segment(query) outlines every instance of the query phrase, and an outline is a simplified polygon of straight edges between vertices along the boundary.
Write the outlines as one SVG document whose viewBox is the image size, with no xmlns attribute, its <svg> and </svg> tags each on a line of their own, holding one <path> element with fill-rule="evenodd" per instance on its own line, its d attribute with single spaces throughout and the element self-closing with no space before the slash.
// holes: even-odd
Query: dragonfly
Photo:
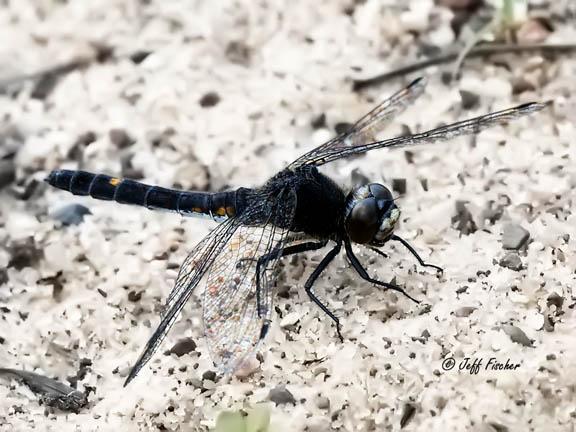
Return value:
<svg viewBox="0 0 576 432">
<path fill-rule="evenodd" d="M 385 256 L 381 249 L 387 242 L 399 242 L 414 256 L 420 265 L 443 271 L 440 267 L 425 262 L 408 242 L 394 232 L 401 213 L 390 190 L 380 183 L 363 184 L 346 191 L 317 168 L 343 158 L 382 148 L 395 148 L 435 142 L 463 135 L 475 134 L 485 129 L 542 110 L 547 103 L 533 102 L 435 128 L 428 131 L 379 140 L 374 137 L 399 114 L 424 93 L 426 82 L 424 78 L 418 78 L 380 103 L 344 132 L 301 156 L 260 186 L 219 192 L 189 191 L 171 189 L 107 175 L 71 170 L 53 170 L 46 179 L 50 185 L 77 195 L 175 212 L 183 216 L 208 217 L 219 223 L 192 250 L 181 265 L 174 287 L 167 297 L 160 322 L 125 380 L 125 386 L 133 379 L 155 354 L 196 288 L 202 286 L 202 314 L 204 333 L 212 360 L 222 375 L 231 374 L 242 366 L 264 340 L 271 327 L 276 278 L 280 258 L 332 246 L 304 283 L 305 293 L 335 324 L 338 337 L 342 340 L 340 320 L 314 293 L 314 284 L 343 248 L 351 265 L 362 279 L 384 290 L 396 291 L 417 302 L 405 289 L 393 283 L 372 278 L 353 250 L 354 244 L 369 248 Z"/>
</svg>

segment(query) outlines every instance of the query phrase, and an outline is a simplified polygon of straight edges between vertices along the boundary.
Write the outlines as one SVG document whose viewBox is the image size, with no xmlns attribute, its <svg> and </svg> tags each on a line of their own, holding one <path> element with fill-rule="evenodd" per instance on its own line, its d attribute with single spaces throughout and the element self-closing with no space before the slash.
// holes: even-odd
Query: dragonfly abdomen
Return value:
<svg viewBox="0 0 576 432">
<path fill-rule="evenodd" d="M 122 179 L 102 174 L 95 174 L 83 171 L 61 170 L 55 170 L 50 173 L 46 180 L 50 185 L 69 192 L 75 195 L 86 196 L 101 200 L 110 200 L 120 203 L 142 206 L 152 209 L 160 209 L 177 212 L 182 215 L 189 216 L 205 216 L 218 220 L 235 216 L 239 209 L 239 200 L 243 201 L 242 197 L 238 196 L 241 189 L 235 191 L 214 193 L 206 192 L 184 191 L 149 185 L 128 179 Z"/>
</svg>

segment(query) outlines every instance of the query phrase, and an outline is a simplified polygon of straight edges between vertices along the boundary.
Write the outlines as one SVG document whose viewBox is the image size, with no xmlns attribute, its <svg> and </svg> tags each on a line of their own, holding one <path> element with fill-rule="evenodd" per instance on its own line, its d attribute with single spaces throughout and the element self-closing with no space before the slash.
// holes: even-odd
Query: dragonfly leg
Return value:
<svg viewBox="0 0 576 432">
<path fill-rule="evenodd" d="M 397 241 L 404 245 L 418 261 L 421 266 L 425 267 L 429 267 L 433 268 L 442 273 L 443 273 L 444 269 L 440 267 L 432 264 L 425 263 L 423 260 L 416 251 L 407 241 L 396 235 L 394 235 L 390 237 L 392 240 Z"/>
<path fill-rule="evenodd" d="M 256 296 L 258 317 L 261 318 L 262 314 L 261 291 L 260 275 L 262 266 L 265 268 L 270 260 L 277 258 L 278 250 L 277 248 L 276 250 L 262 256 L 258 259 L 256 269 Z M 327 241 L 320 242 L 307 242 L 285 247 L 282 251 L 281 257 L 283 257 L 299 253 L 321 249 L 326 246 L 327 242 Z"/>
<path fill-rule="evenodd" d="M 388 255 L 377 248 L 370 246 L 368 248 L 380 255 L 384 257 L 384 258 L 388 258 L 389 257 Z"/>
<path fill-rule="evenodd" d="M 322 260 L 309 277 L 304 286 L 306 292 L 311 300 L 325 313 L 335 322 L 338 336 L 343 343 L 343 338 L 341 332 L 341 326 L 338 318 L 316 297 L 312 290 L 312 287 L 314 283 L 320 275 L 339 252 L 341 248 L 341 242 L 338 242 L 334 248 L 330 250 L 326 256 Z"/>
<path fill-rule="evenodd" d="M 352 247 L 349 241 L 345 241 L 345 247 L 346 253 L 352 265 L 359 275 L 365 280 L 379 286 L 396 291 L 401 293 L 413 301 L 419 304 L 419 301 L 414 298 L 407 293 L 404 289 L 394 284 L 380 281 L 376 279 L 370 277 L 367 272 L 353 252 Z"/>
</svg>

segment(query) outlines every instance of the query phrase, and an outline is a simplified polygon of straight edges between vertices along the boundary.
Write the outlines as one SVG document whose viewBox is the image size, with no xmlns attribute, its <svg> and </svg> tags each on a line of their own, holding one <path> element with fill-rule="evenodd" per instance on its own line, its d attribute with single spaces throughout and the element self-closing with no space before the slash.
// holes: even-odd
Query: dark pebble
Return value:
<svg viewBox="0 0 576 432">
<path fill-rule="evenodd" d="M 121 168 L 121 173 L 122 177 L 136 180 L 140 180 L 144 177 L 144 173 L 140 170 L 133 167 L 132 160 L 135 154 L 130 153 L 125 155 L 120 158 Z"/>
<path fill-rule="evenodd" d="M 217 378 L 217 376 L 216 372 L 212 371 L 205 371 L 202 376 L 202 379 L 205 380 L 209 380 L 215 382 L 216 382 Z"/>
<path fill-rule="evenodd" d="M 203 95 L 199 101 L 200 106 L 206 108 L 212 107 L 216 105 L 221 101 L 220 97 L 217 93 L 212 91 L 207 93 Z"/>
<path fill-rule="evenodd" d="M 467 317 L 473 313 L 477 308 L 475 307 L 469 306 L 466 306 L 459 308 L 454 311 L 454 315 L 457 317 Z"/>
<path fill-rule="evenodd" d="M 9 253 L 11 257 L 8 263 L 8 267 L 13 267 L 17 270 L 21 270 L 26 267 L 33 267 L 43 256 L 43 251 L 37 247 L 34 238 L 30 237 L 26 239 L 12 243 L 9 247 Z"/>
<path fill-rule="evenodd" d="M 228 60 L 232 63 L 247 66 L 250 64 L 251 57 L 252 51 L 248 45 L 241 41 L 231 41 L 227 46 L 225 51 L 225 55 Z"/>
<path fill-rule="evenodd" d="M 8 276 L 6 269 L 0 269 L 0 285 L 2 285 L 9 281 Z"/>
<path fill-rule="evenodd" d="M 123 149 L 132 145 L 135 141 L 124 129 L 120 129 L 116 128 L 109 131 L 109 137 L 111 142 L 119 149 Z"/>
<path fill-rule="evenodd" d="M 502 267 L 510 269 L 516 271 L 518 271 L 522 269 L 522 263 L 521 259 L 518 254 L 513 252 L 509 252 L 500 260 L 499 265 Z"/>
<path fill-rule="evenodd" d="M 152 51 L 142 50 L 140 50 L 135 52 L 130 55 L 130 60 L 135 64 L 139 64 L 145 60 L 151 53 L 152 55 Z"/>
<path fill-rule="evenodd" d="M 409 403 L 408 403 L 403 406 L 405 407 L 404 408 L 403 413 L 400 422 L 400 428 L 404 428 L 412 419 L 414 416 L 416 412 L 416 408 L 413 404 Z"/>
<path fill-rule="evenodd" d="M 326 127 L 326 117 L 325 113 L 322 113 L 318 115 L 314 117 L 313 117 L 310 124 L 313 129 L 320 129 Z"/>
<path fill-rule="evenodd" d="M 406 179 L 402 178 L 394 178 L 396 179 L 392 179 L 392 187 L 393 191 L 395 191 L 400 194 L 405 194 L 407 190 L 407 183 Z"/>
<path fill-rule="evenodd" d="M 87 131 L 87 132 L 80 134 L 77 138 L 75 142 L 69 151 L 67 155 L 68 158 L 73 160 L 82 161 L 83 157 L 84 148 L 96 141 L 97 137 L 93 131 Z"/>
<path fill-rule="evenodd" d="M 549 307 L 552 305 L 556 306 L 557 309 L 561 309 L 563 305 L 564 301 L 564 298 L 555 292 L 553 292 L 548 296 L 547 301 L 547 307 Z"/>
<path fill-rule="evenodd" d="M 351 123 L 345 122 L 339 122 L 338 124 L 337 122 L 334 128 L 337 135 L 339 135 L 348 131 L 352 128 L 353 125 Z"/>
<path fill-rule="evenodd" d="M 532 347 L 533 343 L 531 339 L 519 328 L 513 325 L 503 325 L 502 328 L 505 333 L 509 336 L 512 341 L 521 345 L 529 347 Z"/>
<path fill-rule="evenodd" d="M 517 250 L 523 246 L 529 238 L 529 232 L 521 226 L 517 224 L 506 224 L 503 229 L 502 236 L 502 245 L 504 249 Z"/>
<path fill-rule="evenodd" d="M 53 91 L 56 87 L 58 83 L 60 77 L 55 73 L 48 73 L 41 76 L 35 83 L 32 89 L 30 97 L 33 99 L 43 100 L 47 98 Z"/>
<path fill-rule="evenodd" d="M 488 422 L 487 425 L 492 428 L 495 432 L 507 432 L 509 431 L 508 427 L 499 423 L 493 422 Z"/>
<path fill-rule="evenodd" d="M 544 325 L 543 327 L 545 331 L 549 332 L 553 332 L 555 327 L 555 323 L 550 315 L 546 315 L 544 321 Z"/>
<path fill-rule="evenodd" d="M 193 351 L 196 349 L 196 344 L 192 338 L 183 338 L 176 342 L 172 348 L 165 353 L 167 355 L 174 354 L 179 357 L 180 357 Z"/>
<path fill-rule="evenodd" d="M 91 214 L 90 210 L 86 207 L 80 204 L 75 203 L 61 207 L 53 212 L 52 211 L 51 217 L 66 226 L 74 225 L 78 225 L 82 223 L 85 215 Z"/>
<path fill-rule="evenodd" d="M 128 295 L 128 300 L 131 302 L 137 302 L 141 300 L 142 296 L 142 291 L 138 291 L 132 290 L 134 291 L 130 291 Z"/>
<path fill-rule="evenodd" d="M 285 385 L 279 385 L 269 391 L 268 399 L 273 402 L 277 405 L 287 404 L 289 403 L 295 405 L 296 401 L 294 397 L 290 391 L 286 389 Z"/>
<path fill-rule="evenodd" d="M 459 93 L 460 93 L 461 101 L 462 108 L 467 110 L 472 109 L 478 106 L 480 101 L 480 99 L 479 95 L 475 94 L 475 93 L 464 90 L 460 90 Z"/>
<path fill-rule="evenodd" d="M 464 235 L 468 235 L 473 233 L 477 231 L 477 226 L 470 211 L 467 208 L 465 201 L 456 201 L 455 208 L 456 214 L 452 216 L 451 223 L 456 226 L 454 228 L 460 232 Z"/>
<path fill-rule="evenodd" d="M 1 189 L 11 184 L 15 181 L 16 175 L 16 169 L 14 161 L 11 158 L 6 160 L 0 160 L 0 189 Z"/>
</svg>

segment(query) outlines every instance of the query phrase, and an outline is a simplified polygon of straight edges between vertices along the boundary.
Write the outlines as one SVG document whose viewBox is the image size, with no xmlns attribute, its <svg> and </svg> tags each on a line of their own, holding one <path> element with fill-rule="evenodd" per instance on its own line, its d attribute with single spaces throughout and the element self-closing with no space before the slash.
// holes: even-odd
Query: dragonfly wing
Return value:
<svg viewBox="0 0 576 432">
<path fill-rule="evenodd" d="M 233 372 L 256 348 L 266 335 L 271 322 L 274 282 L 276 278 L 277 264 L 285 244 L 296 206 L 295 194 L 290 190 L 285 190 L 282 197 L 274 197 L 268 211 L 268 221 L 258 226 L 244 225 L 238 228 L 212 266 L 208 275 L 204 297 L 203 317 L 206 336 L 213 361 L 224 374 Z"/>
<path fill-rule="evenodd" d="M 221 223 L 208 234 L 194 249 L 187 257 L 181 267 L 174 287 L 167 299 L 160 323 L 148 341 L 143 351 L 131 370 L 124 384 L 125 387 L 152 357 L 158 349 L 172 326 L 178 317 L 180 312 L 190 297 L 194 289 L 208 270 L 218 255 L 241 224 L 238 219 L 232 218 Z"/>
<path fill-rule="evenodd" d="M 382 102 L 371 111 L 358 120 L 350 129 L 338 136 L 305 154 L 291 164 L 289 168 L 295 168 L 302 165 L 311 164 L 320 156 L 329 152 L 355 147 L 362 144 L 375 141 L 375 136 L 389 124 L 392 118 L 402 112 L 424 92 L 426 82 L 424 78 L 418 78 L 405 87 Z"/>
<path fill-rule="evenodd" d="M 531 114 L 545 108 L 549 104 L 532 102 L 524 104 L 519 106 L 469 119 L 436 128 L 425 132 L 379 141 L 353 146 L 342 147 L 338 148 L 334 147 L 330 147 L 307 158 L 306 163 L 310 165 L 319 166 L 335 160 L 367 152 L 371 150 L 388 147 L 400 147 L 425 143 L 431 143 L 436 141 L 450 139 L 457 136 L 473 134 L 479 133 L 480 131 L 498 124 L 502 124 L 521 116 Z"/>
</svg>

